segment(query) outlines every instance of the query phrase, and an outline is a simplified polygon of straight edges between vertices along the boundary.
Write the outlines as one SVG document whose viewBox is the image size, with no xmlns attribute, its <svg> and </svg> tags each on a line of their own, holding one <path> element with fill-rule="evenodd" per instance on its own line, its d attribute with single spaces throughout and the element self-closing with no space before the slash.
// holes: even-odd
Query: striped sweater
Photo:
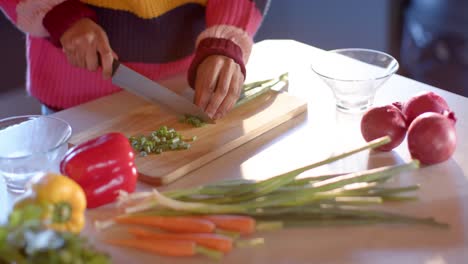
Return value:
<svg viewBox="0 0 468 264">
<path fill-rule="evenodd" d="M 189 83 L 193 84 L 197 67 L 205 57 L 215 54 L 228 56 L 238 63 L 245 74 L 245 65 L 249 57 L 252 45 L 252 39 L 261 22 L 264 13 L 268 5 L 268 0 L 80 0 L 0 0 L 0 7 L 15 25 L 27 34 L 27 91 L 47 106 L 57 109 L 65 109 L 119 91 L 109 80 L 103 80 L 100 73 L 74 67 L 69 64 L 60 46 L 59 38 L 72 24 L 82 18 L 90 18 L 97 22 L 107 33 L 111 46 L 123 63 L 151 79 L 156 80 L 167 78 L 173 75 L 187 71 Z"/>
</svg>

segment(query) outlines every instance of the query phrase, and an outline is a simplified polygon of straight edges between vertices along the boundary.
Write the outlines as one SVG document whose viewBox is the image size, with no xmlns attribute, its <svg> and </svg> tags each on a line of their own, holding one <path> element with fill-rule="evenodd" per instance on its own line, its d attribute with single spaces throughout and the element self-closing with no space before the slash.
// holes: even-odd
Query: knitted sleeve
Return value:
<svg viewBox="0 0 468 264">
<path fill-rule="evenodd" d="M 208 0 L 206 8 L 206 24 L 207 28 L 201 33 L 197 39 L 195 56 L 188 71 L 188 80 L 191 87 L 194 87 L 197 69 L 200 63 L 207 57 L 211 55 L 223 55 L 231 58 L 239 65 L 244 76 L 246 75 L 245 65 L 249 58 L 253 43 L 253 37 L 260 25 L 264 15 L 269 5 L 269 0 Z"/>
<path fill-rule="evenodd" d="M 9 19 L 22 31 L 36 37 L 49 37 L 56 42 L 61 36 L 73 23 L 82 18 L 85 17 L 95 18 L 95 13 L 84 4 L 77 0 L 0 0 L 0 7 Z"/>
</svg>

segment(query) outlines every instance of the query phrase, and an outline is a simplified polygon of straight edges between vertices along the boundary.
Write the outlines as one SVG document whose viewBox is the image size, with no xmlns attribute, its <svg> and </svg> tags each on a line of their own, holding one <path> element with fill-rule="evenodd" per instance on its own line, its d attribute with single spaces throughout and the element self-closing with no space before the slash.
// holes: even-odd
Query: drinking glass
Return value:
<svg viewBox="0 0 468 264">
<path fill-rule="evenodd" d="M 361 112 L 368 109 L 372 106 L 376 92 L 381 85 L 387 81 L 398 69 L 399 65 L 396 59 L 384 52 L 368 49 L 349 48 L 333 50 L 322 53 L 322 56 L 317 56 L 314 62 L 312 63 L 311 68 L 331 89 L 335 97 L 337 109 L 344 112 L 351 113 Z"/>
<path fill-rule="evenodd" d="M 21 193 L 25 191 L 26 184 L 32 177 L 50 172 L 59 172 L 59 164 L 68 149 L 68 141 L 72 133 L 72 129 L 68 123 L 60 119 L 48 116 L 30 115 L 7 118 L 0 121 L 0 174 L 5 181 L 8 190 L 15 193 Z"/>
</svg>

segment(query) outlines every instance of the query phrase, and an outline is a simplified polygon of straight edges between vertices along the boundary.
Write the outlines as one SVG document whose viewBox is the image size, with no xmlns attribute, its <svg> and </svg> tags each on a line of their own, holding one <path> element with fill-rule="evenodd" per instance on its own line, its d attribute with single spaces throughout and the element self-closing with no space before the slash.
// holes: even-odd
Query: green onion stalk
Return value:
<svg viewBox="0 0 468 264">
<path fill-rule="evenodd" d="M 387 201 L 397 201 L 401 202 L 417 200 L 417 196 L 407 194 L 419 190 L 419 185 L 414 185 L 399 187 L 387 187 L 383 185 L 387 180 L 408 171 L 419 169 L 419 163 L 416 159 L 406 163 L 344 174 L 332 175 L 326 175 L 296 179 L 300 174 L 314 168 L 349 156 L 361 151 L 378 147 L 389 142 L 390 137 L 384 137 L 367 143 L 359 147 L 294 170 L 261 181 L 241 180 L 227 180 L 186 189 L 169 191 L 161 193 L 155 189 L 149 192 L 130 194 L 122 192 L 119 196 L 121 205 L 125 206 L 125 214 L 175 215 L 236 214 L 253 216 L 257 220 L 258 230 L 271 228 L 271 229 L 287 227 L 362 224 L 420 224 L 438 227 L 447 228 L 446 224 L 440 223 L 432 218 L 420 218 L 391 213 L 379 210 L 368 209 L 368 205 L 380 205 Z"/>
<path fill-rule="evenodd" d="M 240 106 L 250 101 L 271 90 L 272 88 L 281 83 L 287 84 L 288 80 L 288 73 L 286 72 L 275 78 L 246 84 L 244 86 L 240 96 L 234 107 Z"/>
<path fill-rule="evenodd" d="M 217 203 L 221 204 L 226 203 L 232 203 L 250 200 L 275 191 L 280 188 L 294 182 L 295 178 L 302 173 L 306 171 L 335 161 L 349 156 L 362 151 L 375 148 L 390 142 L 390 138 L 387 136 L 369 142 L 357 148 L 338 154 L 332 156 L 321 161 L 279 175 L 262 181 L 254 182 L 247 182 L 240 184 L 226 184 L 222 198 L 212 198 L 204 199 L 203 202 L 208 203 Z M 193 195 L 203 193 L 204 186 L 188 189 L 169 192 L 165 193 L 167 197 L 176 198 L 180 198 L 189 195 Z M 128 202 L 145 197 L 151 197 L 153 193 L 141 193 L 129 194 L 121 192 L 118 200 L 120 205 L 123 205 Z"/>
</svg>

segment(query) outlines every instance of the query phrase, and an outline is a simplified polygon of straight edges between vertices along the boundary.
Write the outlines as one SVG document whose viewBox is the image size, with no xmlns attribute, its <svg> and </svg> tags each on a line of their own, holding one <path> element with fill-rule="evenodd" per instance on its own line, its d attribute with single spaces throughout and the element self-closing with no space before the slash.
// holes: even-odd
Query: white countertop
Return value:
<svg viewBox="0 0 468 264">
<path fill-rule="evenodd" d="M 457 116 L 457 149 L 452 158 L 444 163 L 422 168 L 414 172 L 405 174 L 396 179 L 403 184 L 419 183 L 422 188 L 417 192 L 421 200 L 414 202 L 388 205 L 387 209 L 417 216 L 431 216 L 452 226 L 448 231 L 421 226 L 371 226 L 304 228 L 256 234 L 266 239 L 265 246 L 248 249 L 236 249 L 225 257 L 221 263 L 421 263 L 429 264 L 468 263 L 468 137 L 468 99 L 400 76 L 395 75 L 378 90 L 374 105 L 382 105 L 407 99 L 419 91 L 435 91 L 444 97 Z M 255 45 L 248 67 L 248 81 L 271 77 L 286 71 L 290 72 L 289 93 L 308 100 L 308 113 L 276 128 L 204 166 L 165 188 L 178 188 L 203 184 L 214 180 L 233 178 L 264 179 L 326 157 L 332 154 L 363 143 L 359 128 L 361 115 L 350 115 L 336 111 L 331 90 L 309 69 L 309 62 L 319 57 L 322 50 L 290 40 L 261 41 Z M 109 97 L 61 112 L 55 115 L 69 121 L 76 133 L 119 113 L 114 106 L 124 103 L 130 106 L 141 100 L 125 93 L 118 93 Z M 92 220 L 114 212 L 110 207 L 87 211 L 88 222 L 84 234 L 97 243 L 98 247 L 111 253 L 115 263 L 208 263 L 208 259 L 200 257 L 185 259 L 166 258 L 110 246 L 99 243 L 100 234 L 93 230 Z M 311 171 L 307 174 L 345 172 L 398 163 L 410 159 L 405 140 L 398 148 L 389 153 L 361 153 Z M 4 186 L 0 183 L 0 215 L 4 215 L 13 198 L 4 191 Z M 150 186 L 140 183 L 137 190 L 148 190 Z M 178 80 L 164 82 L 169 86 L 179 84 Z"/>
</svg>

